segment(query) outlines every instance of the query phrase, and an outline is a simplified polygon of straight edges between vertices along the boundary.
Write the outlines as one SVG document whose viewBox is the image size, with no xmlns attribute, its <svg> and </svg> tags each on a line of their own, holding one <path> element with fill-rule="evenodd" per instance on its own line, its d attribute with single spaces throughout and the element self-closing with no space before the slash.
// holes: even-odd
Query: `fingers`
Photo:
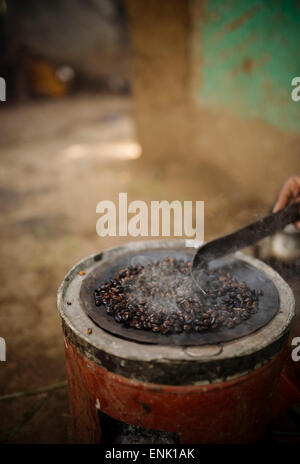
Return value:
<svg viewBox="0 0 300 464">
<path fill-rule="evenodd" d="M 280 196 L 273 209 L 273 213 L 275 213 L 282 209 L 283 208 L 288 205 L 288 200 L 286 196 Z"/>
<path fill-rule="evenodd" d="M 297 197 L 299 196 L 300 190 L 300 176 L 293 176 L 288 179 L 283 186 L 279 194 L 278 199 L 273 209 L 274 213 L 279 211 L 279 210 L 292 203 L 296 201 L 297 201 Z"/>
<path fill-rule="evenodd" d="M 283 186 L 279 194 L 278 199 L 273 209 L 274 213 L 279 211 L 281 209 L 288 205 L 292 197 L 291 182 L 290 178 L 287 180 Z"/>
<path fill-rule="evenodd" d="M 300 218 L 298 222 L 297 220 L 295 223 L 296 227 L 300 230 Z M 295 200 L 295 202 L 300 202 L 300 195 L 298 195 Z M 300 215 L 300 206 L 299 208 L 299 217 Z"/>
</svg>

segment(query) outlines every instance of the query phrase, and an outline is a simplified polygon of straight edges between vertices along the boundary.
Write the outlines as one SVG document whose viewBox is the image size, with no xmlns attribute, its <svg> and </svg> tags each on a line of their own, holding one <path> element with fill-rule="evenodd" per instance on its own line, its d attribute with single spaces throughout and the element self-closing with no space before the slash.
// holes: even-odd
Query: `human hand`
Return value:
<svg viewBox="0 0 300 464">
<path fill-rule="evenodd" d="M 300 201 L 300 176 L 293 176 L 288 178 L 281 189 L 276 203 L 273 209 L 274 213 L 291 204 Z M 295 224 L 300 231 L 300 220 L 295 223 Z M 299 212 L 300 215 L 300 209 Z"/>
</svg>

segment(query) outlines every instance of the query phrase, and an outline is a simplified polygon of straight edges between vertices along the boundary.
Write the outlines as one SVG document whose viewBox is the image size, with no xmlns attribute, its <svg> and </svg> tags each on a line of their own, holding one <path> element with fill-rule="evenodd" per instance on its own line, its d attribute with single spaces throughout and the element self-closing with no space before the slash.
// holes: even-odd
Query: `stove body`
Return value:
<svg viewBox="0 0 300 464">
<path fill-rule="evenodd" d="M 268 319 L 253 321 L 232 335 L 227 331 L 209 335 L 195 334 L 189 344 L 189 338 L 175 339 L 165 334 L 149 340 L 134 340 L 134 333 L 128 336 L 119 331 L 118 324 L 111 318 L 114 324 L 100 327 L 102 321 L 94 317 L 92 302 L 87 303 L 89 292 L 97 281 L 124 259 L 136 261 L 158 253 L 193 253 L 195 249 L 187 248 L 184 240 L 136 242 L 84 259 L 68 273 L 59 290 L 58 302 L 65 338 L 66 362 L 71 409 L 78 441 L 82 443 L 237 443 L 256 442 L 262 439 L 275 407 L 279 405 L 278 380 L 287 356 L 287 343 L 290 325 L 294 312 L 294 299 L 290 288 L 278 274 L 262 262 L 239 253 L 234 258 L 248 268 L 252 268 L 249 272 L 251 284 L 254 277 L 270 291 L 262 305 L 269 314 Z"/>
</svg>

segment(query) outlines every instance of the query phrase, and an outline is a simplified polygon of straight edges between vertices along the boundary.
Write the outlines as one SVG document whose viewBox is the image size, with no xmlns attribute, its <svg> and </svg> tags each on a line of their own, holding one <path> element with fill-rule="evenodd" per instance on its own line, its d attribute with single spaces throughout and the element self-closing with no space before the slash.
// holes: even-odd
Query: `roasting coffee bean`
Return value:
<svg viewBox="0 0 300 464">
<path fill-rule="evenodd" d="M 222 326 L 232 328 L 248 319 L 259 310 L 259 297 L 263 295 L 263 289 L 254 290 L 249 288 L 245 282 L 239 282 L 231 273 L 221 269 L 213 271 L 206 271 L 206 292 L 208 296 L 204 302 L 198 289 L 193 283 L 190 275 L 191 269 L 191 262 L 169 258 L 160 261 L 156 261 L 144 266 L 130 266 L 126 269 L 122 269 L 108 282 L 101 285 L 94 291 L 95 305 L 114 318 L 117 323 L 139 330 L 149 330 L 160 334 L 201 332 L 205 330 L 214 330 Z"/>
</svg>

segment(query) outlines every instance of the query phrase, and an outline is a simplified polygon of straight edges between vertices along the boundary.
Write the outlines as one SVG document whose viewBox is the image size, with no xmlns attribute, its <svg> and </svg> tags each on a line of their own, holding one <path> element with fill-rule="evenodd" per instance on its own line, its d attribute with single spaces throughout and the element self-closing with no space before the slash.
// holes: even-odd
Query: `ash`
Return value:
<svg viewBox="0 0 300 464">
<path fill-rule="evenodd" d="M 112 444 L 175 444 L 179 443 L 179 435 L 176 433 L 150 429 L 140 426 L 129 424 L 126 423 L 113 418 L 100 411 L 98 411 L 101 428 L 102 431 L 101 444 L 108 446 Z"/>
<path fill-rule="evenodd" d="M 173 433 L 157 431 L 148 429 L 142 427 L 126 424 L 126 427 L 124 426 L 122 431 L 115 439 L 114 443 L 119 444 L 175 444 L 179 442 L 178 439 L 177 434 Z"/>
</svg>

